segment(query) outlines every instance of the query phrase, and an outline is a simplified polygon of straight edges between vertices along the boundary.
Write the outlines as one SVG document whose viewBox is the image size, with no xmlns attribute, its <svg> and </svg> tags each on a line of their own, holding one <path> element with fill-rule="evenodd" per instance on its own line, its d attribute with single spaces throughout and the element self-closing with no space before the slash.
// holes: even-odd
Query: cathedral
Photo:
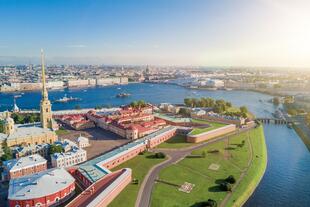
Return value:
<svg viewBox="0 0 310 207">
<path fill-rule="evenodd" d="M 13 119 L 10 116 L 10 112 L 5 112 L 5 116 L 3 124 L 3 132 L 5 133 L 0 133 L 0 144 L 5 141 L 9 147 L 13 146 L 22 145 L 34 145 L 46 143 L 52 144 L 57 140 L 57 136 L 54 130 L 57 129 L 57 125 L 52 118 L 51 103 L 48 99 L 48 92 L 46 86 L 45 67 L 44 54 L 42 50 L 41 53 L 42 83 L 42 98 L 40 104 L 40 123 L 24 124 L 15 124 Z"/>
</svg>

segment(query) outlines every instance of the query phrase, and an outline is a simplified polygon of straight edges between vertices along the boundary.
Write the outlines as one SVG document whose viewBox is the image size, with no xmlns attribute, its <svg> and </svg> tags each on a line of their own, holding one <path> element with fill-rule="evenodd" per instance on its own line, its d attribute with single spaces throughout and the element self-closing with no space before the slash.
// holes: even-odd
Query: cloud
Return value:
<svg viewBox="0 0 310 207">
<path fill-rule="evenodd" d="M 71 48 L 85 48 L 86 46 L 87 45 L 79 44 L 75 44 L 71 45 L 66 45 L 66 47 Z"/>
</svg>

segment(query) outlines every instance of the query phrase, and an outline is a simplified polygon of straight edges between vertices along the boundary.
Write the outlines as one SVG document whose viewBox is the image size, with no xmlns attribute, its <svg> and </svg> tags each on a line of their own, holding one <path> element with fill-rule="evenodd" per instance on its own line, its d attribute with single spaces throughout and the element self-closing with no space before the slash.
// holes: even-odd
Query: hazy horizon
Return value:
<svg viewBox="0 0 310 207">
<path fill-rule="evenodd" d="M 3 29 L 0 33 L 0 65 L 17 64 L 39 63 L 40 48 L 44 48 L 48 64 L 92 64 L 137 65 L 166 65 L 220 67 L 273 67 L 296 68 L 310 68 L 310 2 L 303 0 L 292 1 L 286 0 L 255 0 L 251 1 L 241 0 L 229 1 L 231 0 L 213 1 L 198 0 L 194 2 L 189 0 L 148 0 L 128 1 L 114 0 L 98 1 L 74 0 L 62 1 L 58 0 L 50 1 L 18 1 L 0 0 L 0 11 L 5 19 L 0 24 Z"/>
</svg>

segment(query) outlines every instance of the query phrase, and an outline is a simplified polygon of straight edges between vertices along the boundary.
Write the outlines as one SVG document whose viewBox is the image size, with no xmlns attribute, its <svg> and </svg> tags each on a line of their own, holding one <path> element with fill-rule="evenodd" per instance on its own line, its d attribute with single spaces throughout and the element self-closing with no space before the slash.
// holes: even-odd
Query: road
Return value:
<svg viewBox="0 0 310 207">
<path fill-rule="evenodd" d="M 155 149 L 152 151 L 157 152 L 161 152 L 165 153 L 168 157 L 168 160 L 165 161 L 153 167 L 146 176 L 141 185 L 135 205 L 135 207 L 148 207 L 150 206 L 151 196 L 152 190 L 155 182 L 158 177 L 160 171 L 164 168 L 174 163 L 176 163 L 181 160 L 188 155 L 194 150 L 199 149 L 208 145 L 212 143 L 218 142 L 229 138 L 231 135 L 250 130 L 251 128 L 244 128 L 246 129 L 241 129 L 238 131 L 232 134 L 221 137 L 199 144 L 185 148 L 179 149 Z"/>
</svg>

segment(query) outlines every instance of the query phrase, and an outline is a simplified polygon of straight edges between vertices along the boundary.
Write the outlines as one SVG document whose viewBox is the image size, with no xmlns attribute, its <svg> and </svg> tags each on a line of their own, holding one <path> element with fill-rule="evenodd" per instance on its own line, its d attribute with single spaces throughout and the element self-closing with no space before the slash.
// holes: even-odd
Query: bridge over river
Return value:
<svg viewBox="0 0 310 207">
<path fill-rule="evenodd" d="M 285 119 L 273 118 L 256 118 L 256 121 L 258 121 L 265 124 L 287 124 L 285 125 L 289 124 L 292 124 L 293 122 L 289 120 Z"/>
</svg>

